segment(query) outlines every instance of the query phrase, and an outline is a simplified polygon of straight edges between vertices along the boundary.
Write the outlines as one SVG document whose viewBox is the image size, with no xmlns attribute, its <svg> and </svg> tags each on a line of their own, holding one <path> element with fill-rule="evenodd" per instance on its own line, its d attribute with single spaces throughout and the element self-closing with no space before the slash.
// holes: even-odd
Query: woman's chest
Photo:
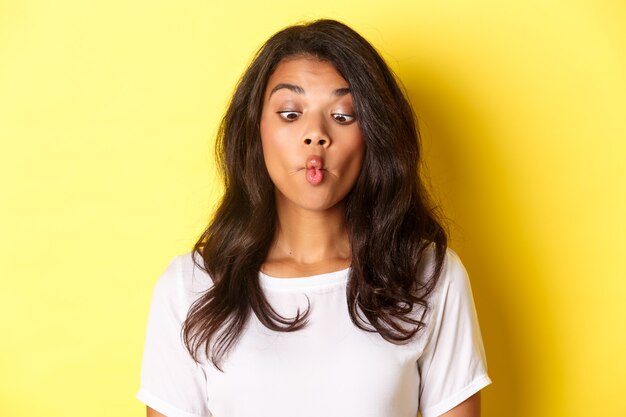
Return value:
<svg viewBox="0 0 626 417">
<path fill-rule="evenodd" d="M 343 416 L 347 415 L 372 416 L 416 416 L 419 392 L 419 375 L 416 362 L 424 345 L 418 340 L 407 345 L 396 345 L 386 341 L 376 333 L 365 332 L 352 323 L 349 316 L 345 295 L 341 290 L 322 294 L 309 294 L 310 310 L 309 322 L 304 329 L 287 333 L 273 331 L 265 328 L 253 314 L 240 339 L 224 361 L 221 372 L 213 367 L 206 367 L 209 405 L 216 417 L 261 416 Z M 285 317 L 294 317 L 298 307 L 302 313 L 307 307 L 307 299 L 303 296 L 284 294 L 270 299 L 273 307 Z"/>
</svg>

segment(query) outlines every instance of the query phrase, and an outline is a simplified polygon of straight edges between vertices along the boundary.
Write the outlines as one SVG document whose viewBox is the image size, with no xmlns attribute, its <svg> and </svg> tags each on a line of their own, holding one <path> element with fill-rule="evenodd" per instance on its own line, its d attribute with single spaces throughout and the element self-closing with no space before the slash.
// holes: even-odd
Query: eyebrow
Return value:
<svg viewBox="0 0 626 417">
<path fill-rule="evenodd" d="M 279 83 L 270 91 L 270 96 L 279 90 L 286 89 L 300 95 L 305 95 L 305 90 L 301 86 L 293 84 L 287 83 Z M 334 96 L 341 97 L 351 93 L 350 88 L 340 88 L 333 91 L 332 94 Z"/>
<path fill-rule="evenodd" d="M 346 87 L 347 88 L 341 88 L 333 91 L 333 95 L 339 97 L 341 97 L 351 93 L 351 92 L 350 88 Z"/>
<path fill-rule="evenodd" d="M 297 94 L 304 95 L 305 93 L 304 89 L 301 87 L 297 85 L 286 83 L 279 83 L 271 90 L 270 95 L 270 96 L 276 92 L 277 91 L 282 89 L 286 89 L 293 92 Z"/>
</svg>

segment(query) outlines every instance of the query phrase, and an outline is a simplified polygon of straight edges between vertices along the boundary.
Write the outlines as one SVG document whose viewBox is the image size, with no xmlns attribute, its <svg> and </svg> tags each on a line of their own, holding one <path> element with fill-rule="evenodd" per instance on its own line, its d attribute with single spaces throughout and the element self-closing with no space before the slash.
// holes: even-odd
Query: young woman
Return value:
<svg viewBox="0 0 626 417">
<path fill-rule="evenodd" d="M 419 175 L 419 136 L 411 107 L 389 68 L 371 45 L 351 28 L 333 20 L 323 20 L 289 27 L 271 37 L 256 56 L 238 84 L 221 126 L 216 151 L 225 181 L 225 194 L 213 220 L 189 254 L 175 257 L 155 286 L 149 317 L 138 398 L 148 406 L 148 416 L 187 417 L 409 417 L 461 416 L 475 417 L 480 415 L 479 391 L 490 383 L 479 328 L 466 271 L 456 254 L 447 247 L 446 233 L 436 218 Z"/>
</svg>

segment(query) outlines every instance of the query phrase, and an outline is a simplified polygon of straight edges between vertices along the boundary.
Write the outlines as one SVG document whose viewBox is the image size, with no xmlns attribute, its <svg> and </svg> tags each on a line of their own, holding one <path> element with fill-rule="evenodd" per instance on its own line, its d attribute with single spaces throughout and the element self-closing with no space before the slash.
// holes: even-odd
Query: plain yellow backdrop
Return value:
<svg viewBox="0 0 626 417">
<path fill-rule="evenodd" d="M 405 84 L 419 118 L 432 185 L 451 222 L 452 246 L 462 257 L 472 281 L 493 383 L 483 394 L 483 416 L 626 416 L 626 277 L 624 266 L 626 247 L 626 3 L 607 0 L 565 1 L 439 0 L 388 1 L 326 0 L 304 3 L 289 1 L 96 1 L 58 0 L 54 2 L 18 0 L 0 4 L 0 416 L 100 417 L 143 416 L 145 407 L 135 400 L 147 313 L 153 284 L 173 256 L 188 251 L 204 227 L 221 190 L 210 154 L 216 127 L 235 83 L 256 49 L 275 31 L 296 21 L 328 16 L 345 21 L 369 39 L 381 52 Z"/>
</svg>

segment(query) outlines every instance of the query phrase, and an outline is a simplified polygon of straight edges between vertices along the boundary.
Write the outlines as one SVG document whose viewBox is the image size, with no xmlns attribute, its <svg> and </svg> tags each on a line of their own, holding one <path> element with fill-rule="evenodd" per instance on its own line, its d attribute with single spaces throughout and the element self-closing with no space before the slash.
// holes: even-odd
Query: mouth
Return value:
<svg viewBox="0 0 626 417">
<path fill-rule="evenodd" d="M 310 155 L 306 160 L 305 166 L 306 172 L 305 176 L 308 182 L 312 185 L 319 185 L 324 179 L 324 175 L 323 160 L 321 156 L 315 155 Z"/>
<path fill-rule="evenodd" d="M 323 160 L 321 156 L 315 155 L 309 155 L 311 156 L 307 157 L 305 167 L 306 165 L 306 169 L 315 169 L 322 170 L 323 168 Z"/>
</svg>

